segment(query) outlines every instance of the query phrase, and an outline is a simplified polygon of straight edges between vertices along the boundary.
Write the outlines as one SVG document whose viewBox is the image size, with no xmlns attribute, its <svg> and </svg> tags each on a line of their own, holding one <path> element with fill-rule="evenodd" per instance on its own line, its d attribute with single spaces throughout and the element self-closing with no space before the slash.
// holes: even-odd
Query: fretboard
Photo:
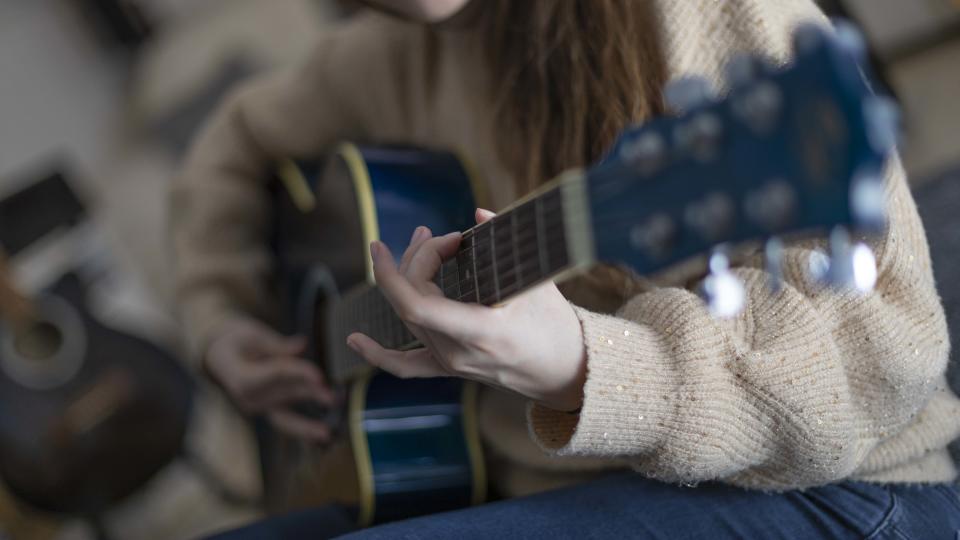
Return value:
<svg viewBox="0 0 960 540">
<path fill-rule="evenodd" d="M 491 305 L 499 303 L 563 270 L 569 263 L 567 249 L 561 193 L 559 188 L 554 188 L 511 209 L 464 233 L 457 254 L 443 263 L 438 276 L 438 284 L 446 297 L 459 301 Z"/>
<path fill-rule="evenodd" d="M 499 214 L 492 219 L 464 232 L 457 254 L 442 264 L 435 281 L 448 299 L 485 305 L 495 305 L 567 269 L 572 263 L 567 238 L 569 216 L 578 216 L 568 208 L 563 208 L 567 197 L 562 183 Z M 367 364 L 345 346 L 345 339 L 351 332 L 362 332 L 372 337 L 386 348 L 405 349 L 417 346 L 416 338 L 409 331 L 377 288 L 372 287 L 356 291 L 340 300 L 329 315 L 334 350 L 329 351 L 328 368 L 334 381 L 342 382 L 351 378 Z"/>
</svg>

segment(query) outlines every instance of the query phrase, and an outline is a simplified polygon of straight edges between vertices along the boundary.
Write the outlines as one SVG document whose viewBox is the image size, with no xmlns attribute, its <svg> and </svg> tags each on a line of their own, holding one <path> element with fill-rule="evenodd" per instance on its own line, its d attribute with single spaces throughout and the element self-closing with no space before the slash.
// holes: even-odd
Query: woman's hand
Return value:
<svg viewBox="0 0 960 540">
<path fill-rule="evenodd" d="M 277 430 L 297 438 L 326 443 L 330 436 L 330 428 L 323 423 L 300 415 L 290 409 L 295 403 L 314 402 L 330 407 L 335 401 L 334 393 L 326 385 L 318 368 L 308 361 L 297 357 L 304 352 L 306 343 L 302 337 L 284 337 L 260 322 L 250 319 L 236 319 L 224 324 L 208 349 L 204 360 L 206 368 L 214 380 L 220 384 L 242 411 L 248 414 L 264 415 Z"/>
<path fill-rule="evenodd" d="M 425 348 L 408 351 L 386 350 L 365 334 L 354 333 L 347 338 L 348 345 L 372 364 L 402 378 L 416 377 L 457 376 L 509 389 L 557 410 L 574 410 L 581 406 L 586 370 L 585 353 L 580 323 L 571 307 L 552 282 L 542 284 L 513 299 L 505 305 L 493 308 L 446 299 L 432 280 L 442 261 L 454 255 L 460 242 L 460 232 L 434 238 L 426 227 L 418 227 L 398 269 L 388 248 L 380 242 L 370 244 L 377 284 L 400 317 Z M 478 223 L 494 216 L 489 211 L 477 210 Z"/>
</svg>

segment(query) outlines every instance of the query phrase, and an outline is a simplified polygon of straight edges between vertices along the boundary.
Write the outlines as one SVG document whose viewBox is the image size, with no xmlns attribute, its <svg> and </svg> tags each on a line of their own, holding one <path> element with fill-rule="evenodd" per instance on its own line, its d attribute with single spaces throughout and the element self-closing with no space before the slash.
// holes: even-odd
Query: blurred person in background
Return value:
<svg viewBox="0 0 960 540">
<path fill-rule="evenodd" d="M 899 162 L 894 159 L 886 174 L 890 226 L 873 244 L 880 272 L 876 292 L 854 298 L 815 288 L 801 278 L 816 241 L 787 245 L 784 291 L 771 297 L 761 265 L 747 262 L 733 269 L 748 287 L 745 312 L 730 320 L 712 320 L 688 284 L 697 282 L 679 274 L 648 284 L 612 268 L 601 268 L 562 287 L 543 285 L 499 308 L 464 305 L 441 298 L 428 284 L 441 259 L 455 250 L 459 237 L 418 229 L 399 269 L 382 243 L 370 246 L 378 284 L 400 313 L 417 315 L 404 321 L 427 348 L 413 352 L 388 351 L 364 335 L 350 335 L 349 344 L 373 364 L 402 377 L 459 376 L 486 383 L 480 399 L 480 420 L 493 487 L 505 501 L 360 531 L 360 537 L 585 536 L 589 534 L 670 537 L 797 537 L 950 538 L 960 526 L 955 467 L 945 448 L 960 432 L 960 403 L 941 383 L 950 344 L 931 272 L 926 240 Z M 216 381 L 245 413 L 264 416 L 277 430 L 318 443 L 330 438 L 329 425 L 294 413 L 290 405 L 306 400 L 329 406 L 336 398 L 313 363 L 303 358 L 304 338 L 275 332 L 275 299 L 270 297 L 269 201 L 265 183 L 273 159 L 317 157 L 343 139 L 460 149 L 477 166 L 499 208 L 570 167 L 581 167 L 599 160 L 621 129 L 663 112 L 661 86 L 678 75 L 699 74 L 720 85 L 724 63 L 739 51 L 758 53 L 778 63 L 789 61 L 791 31 L 802 21 L 828 22 L 811 0 L 648 1 L 614 0 L 377 0 L 369 10 L 327 34 L 303 66 L 248 83 L 226 100 L 198 136 L 173 192 L 173 230 L 184 324 L 199 366 Z M 323 508 L 269 520 L 230 534 L 240 537 L 316 538 L 348 531 L 350 519 L 338 508 Z M 586 482 L 604 470 L 639 471 Z M 480 222 L 492 214 L 477 210 Z"/>
</svg>

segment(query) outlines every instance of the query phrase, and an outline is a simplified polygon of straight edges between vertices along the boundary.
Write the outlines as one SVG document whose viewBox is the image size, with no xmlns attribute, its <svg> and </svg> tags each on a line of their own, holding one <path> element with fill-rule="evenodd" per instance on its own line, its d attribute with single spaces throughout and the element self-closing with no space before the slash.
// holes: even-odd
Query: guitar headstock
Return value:
<svg viewBox="0 0 960 540">
<path fill-rule="evenodd" d="M 794 36 L 794 62 L 778 69 L 756 58 L 740 57 L 727 66 L 729 93 L 723 98 L 715 97 L 706 83 L 696 79 L 678 80 L 666 89 L 665 97 L 675 114 L 624 131 L 605 161 L 587 171 L 587 190 L 597 259 L 625 263 L 640 273 L 653 273 L 692 256 L 714 252 L 710 264 L 717 289 L 732 287 L 725 278 L 726 262 L 718 246 L 766 240 L 768 265 L 776 287 L 780 252 L 779 236 L 800 234 L 829 235 L 832 255 L 822 269 L 822 278 L 836 285 L 870 288 L 870 253 L 850 244 L 848 231 L 866 232 L 882 230 L 885 222 L 882 168 L 896 141 L 897 109 L 888 98 L 874 95 L 861 63 L 865 50 L 856 30 L 841 22 L 833 33 L 814 25 L 799 27 Z M 720 315 L 736 311 L 719 307 L 708 290 L 710 303 Z"/>
</svg>

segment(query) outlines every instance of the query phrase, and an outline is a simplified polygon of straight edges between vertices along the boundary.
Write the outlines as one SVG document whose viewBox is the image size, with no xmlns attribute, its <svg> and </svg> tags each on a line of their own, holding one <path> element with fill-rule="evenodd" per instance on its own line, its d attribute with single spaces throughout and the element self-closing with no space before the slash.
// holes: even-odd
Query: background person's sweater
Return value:
<svg viewBox="0 0 960 540">
<path fill-rule="evenodd" d="M 715 479 L 746 487 L 777 490 L 821 484 L 848 477 L 870 481 L 939 482 L 953 480 L 957 471 L 944 447 L 960 434 L 960 401 L 946 387 L 943 378 L 949 347 L 943 313 L 933 283 L 926 240 L 899 162 L 892 162 L 887 175 L 890 223 L 886 234 L 872 241 L 880 265 L 876 291 L 864 296 L 819 288 L 807 278 L 808 258 L 823 242 L 791 244 L 784 265 L 787 286 L 776 296 L 769 294 L 758 259 L 742 261 L 735 270 L 745 282 L 749 298 L 742 316 L 729 320 L 712 319 L 688 286 L 690 275 L 672 274 L 630 298 L 610 316 L 578 308 L 589 355 L 583 410 L 577 417 L 531 405 L 525 416 L 523 399 L 486 389 L 481 396 L 481 426 L 494 482 L 505 494 L 520 494 L 573 481 L 599 468 L 629 465 L 652 477 L 679 483 Z M 246 313 L 270 320 L 273 308 L 265 282 L 272 264 L 265 237 L 270 215 L 263 179 L 271 158 L 317 157 L 345 138 L 365 142 L 401 142 L 461 150 L 476 164 L 500 208 L 515 198 L 512 179 L 496 155 L 484 63 L 472 34 L 463 28 L 441 28 L 436 86 L 428 93 L 424 71 L 424 29 L 419 26 L 374 14 L 359 17 L 325 38 L 309 62 L 297 70 L 258 80 L 237 91 L 218 111 L 200 135 L 174 188 L 172 221 L 185 328 L 200 353 L 219 323 Z M 736 51 L 754 51 L 781 63 L 789 60 L 791 32 L 800 21 L 825 19 L 810 0 L 660 0 L 652 2 L 670 77 L 697 73 L 722 86 L 721 68 Z M 347 266 L 336 233 L 328 235 L 329 261 L 336 268 Z M 349 200 L 349 186 L 328 186 L 327 209 Z M 595 309 L 586 280 L 573 297 Z"/>
</svg>

